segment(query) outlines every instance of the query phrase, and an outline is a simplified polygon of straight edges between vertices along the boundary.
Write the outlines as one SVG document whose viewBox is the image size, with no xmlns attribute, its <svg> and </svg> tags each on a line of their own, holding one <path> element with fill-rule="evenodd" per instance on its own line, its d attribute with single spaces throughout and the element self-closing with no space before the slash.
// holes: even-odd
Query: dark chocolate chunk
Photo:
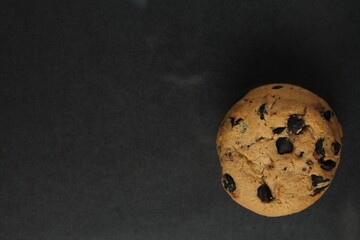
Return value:
<svg viewBox="0 0 360 240">
<path fill-rule="evenodd" d="M 312 185 L 316 187 L 319 183 L 322 183 L 330 181 L 330 179 L 323 178 L 322 176 L 312 175 L 311 174 L 312 184 Z"/>
<path fill-rule="evenodd" d="M 311 196 L 314 196 L 318 194 L 330 185 L 326 185 L 326 186 L 314 189 L 313 195 L 312 193 Z"/>
<path fill-rule="evenodd" d="M 234 127 L 236 125 L 237 125 L 242 121 L 244 120 L 241 118 L 240 118 L 236 120 L 234 119 L 236 118 L 230 117 L 231 122 L 231 126 Z"/>
<path fill-rule="evenodd" d="M 257 193 L 258 196 L 262 202 L 267 202 L 265 203 L 272 201 L 273 199 L 273 197 L 270 189 L 267 184 L 263 184 L 258 188 Z"/>
<path fill-rule="evenodd" d="M 284 86 L 281 86 L 277 85 L 279 86 L 275 86 L 271 89 L 279 89 L 283 87 Z"/>
<path fill-rule="evenodd" d="M 330 121 L 331 115 L 332 117 L 332 112 L 331 111 L 327 111 L 322 114 L 324 118 L 328 121 Z"/>
<path fill-rule="evenodd" d="M 305 125 L 299 133 L 300 134 L 304 133 L 305 130 L 308 129 L 308 125 Z"/>
<path fill-rule="evenodd" d="M 297 114 L 293 114 L 289 117 L 288 121 L 287 126 L 290 132 L 294 134 L 298 134 L 302 131 L 304 126 L 305 126 L 305 123 L 303 119 L 299 118 Z"/>
<path fill-rule="evenodd" d="M 337 155 L 339 152 L 341 148 L 341 144 L 336 141 L 335 140 L 332 144 L 332 148 L 334 155 Z"/>
<path fill-rule="evenodd" d="M 284 127 L 280 127 L 273 129 L 273 133 L 276 134 L 280 134 L 282 132 L 284 132 L 282 131 L 286 128 Z"/>
<path fill-rule="evenodd" d="M 325 151 L 323 147 L 324 138 L 321 138 L 316 142 L 315 147 L 315 152 L 319 155 L 323 156 L 325 155 Z"/>
<path fill-rule="evenodd" d="M 264 105 L 261 105 L 258 111 L 260 115 L 260 119 L 263 120 L 264 120 L 265 116 L 263 115 L 267 114 L 267 112 L 265 108 L 266 106 L 266 104 L 262 104 Z"/>
<path fill-rule="evenodd" d="M 279 138 L 276 142 L 276 145 L 278 153 L 281 154 L 291 153 L 293 150 L 293 145 L 289 139 L 285 137 L 281 137 L 283 138 Z"/>
<path fill-rule="evenodd" d="M 314 164 L 313 163 L 311 160 L 307 160 L 306 163 L 306 164 L 310 166 Z"/>
<path fill-rule="evenodd" d="M 221 182 L 224 189 L 229 192 L 234 192 L 236 189 L 236 185 L 232 177 L 228 174 L 224 174 L 222 177 Z"/>
<path fill-rule="evenodd" d="M 301 151 L 298 156 L 299 158 L 303 157 L 304 153 L 305 152 Z"/>
<path fill-rule="evenodd" d="M 327 161 L 322 161 L 321 164 L 321 168 L 328 171 L 332 170 L 336 165 L 336 163 L 334 161 L 330 160 L 325 160 Z"/>
</svg>

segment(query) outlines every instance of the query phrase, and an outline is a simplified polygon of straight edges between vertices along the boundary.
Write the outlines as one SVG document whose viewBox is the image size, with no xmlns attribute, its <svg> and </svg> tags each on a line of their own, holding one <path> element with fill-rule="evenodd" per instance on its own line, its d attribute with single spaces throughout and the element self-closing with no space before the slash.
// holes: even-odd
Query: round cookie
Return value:
<svg viewBox="0 0 360 240">
<path fill-rule="evenodd" d="M 254 89 L 249 92 L 229 110 L 221 124 L 217 136 L 217 151 L 220 159 L 222 170 L 221 184 L 231 197 L 242 206 L 259 214 L 271 217 L 287 215 L 301 211 L 308 207 L 318 200 L 330 185 L 340 161 L 342 129 L 334 112 L 324 100 L 311 92 L 298 86 L 287 84 L 269 84 Z"/>
</svg>

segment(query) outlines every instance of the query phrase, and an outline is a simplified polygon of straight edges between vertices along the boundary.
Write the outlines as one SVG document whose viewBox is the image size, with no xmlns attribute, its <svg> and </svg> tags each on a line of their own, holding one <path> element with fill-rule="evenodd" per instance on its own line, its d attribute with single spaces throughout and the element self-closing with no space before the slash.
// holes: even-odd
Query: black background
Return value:
<svg viewBox="0 0 360 240">
<path fill-rule="evenodd" d="M 90 239 L 303 239 L 358 239 L 360 234 L 359 143 L 360 43 L 360 1 L 318 1 L 312 0 L 294 1 L 185 0 L 109 1 L 46 1 L 13 1 L 0 7 L 1 60 L 0 69 L 0 239 Z M 234 203 L 220 185 L 220 167 L 215 145 L 215 138 L 218 127 L 227 110 L 251 88 L 270 82 L 287 82 L 300 85 L 325 98 L 338 115 L 344 130 L 342 161 L 332 186 L 317 203 L 301 213 L 282 218 L 267 218 L 255 214 Z"/>
</svg>

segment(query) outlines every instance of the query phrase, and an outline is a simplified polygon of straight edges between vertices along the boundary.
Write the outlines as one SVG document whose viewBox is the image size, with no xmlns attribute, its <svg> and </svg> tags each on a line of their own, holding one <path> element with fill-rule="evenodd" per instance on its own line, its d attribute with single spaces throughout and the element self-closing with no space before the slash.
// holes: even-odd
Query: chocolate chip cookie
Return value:
<svg viewBox="0 0 360 240">
<path fill-rule="evenodd" d="M 301 87 L 289 84 L 270 84 L 253 89 L 248 93 L 229 110 L 221 124 L 217 136 L 217 151 L 220 159 L 222 170 L 221 184 L 227 193 L 240 205 L 259 214 L 271 217 L 287 215 L 302 211 L 318 200 L 329 187 L 339 164 L 341 149 L 342 128 L 334 112 L 324 100 L 313 93 Z"/>
</svg>

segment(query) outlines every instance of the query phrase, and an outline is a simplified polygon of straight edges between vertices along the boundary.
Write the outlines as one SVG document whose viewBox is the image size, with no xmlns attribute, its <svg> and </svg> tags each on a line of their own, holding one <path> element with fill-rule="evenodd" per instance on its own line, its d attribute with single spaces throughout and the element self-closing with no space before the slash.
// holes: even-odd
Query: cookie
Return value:
<svg viewBox="0 0 360 240">
<path fill-rule="evenodd" d="M 249 92 L 229 110 L 222 122 L 217 135 L 216 143 L 222 169 L 221 185 L 234 201 L 246 208 L 261 215 L 272 217 L 288 215 L 304 210 L 318 200 L 330 186 L 340 162 L 341 146 L 342 128 L 334 112 L 324 100 L 313 93 L 301 87 L 289 84 L 270 84 L 253 89 Z"/>
</svg>

